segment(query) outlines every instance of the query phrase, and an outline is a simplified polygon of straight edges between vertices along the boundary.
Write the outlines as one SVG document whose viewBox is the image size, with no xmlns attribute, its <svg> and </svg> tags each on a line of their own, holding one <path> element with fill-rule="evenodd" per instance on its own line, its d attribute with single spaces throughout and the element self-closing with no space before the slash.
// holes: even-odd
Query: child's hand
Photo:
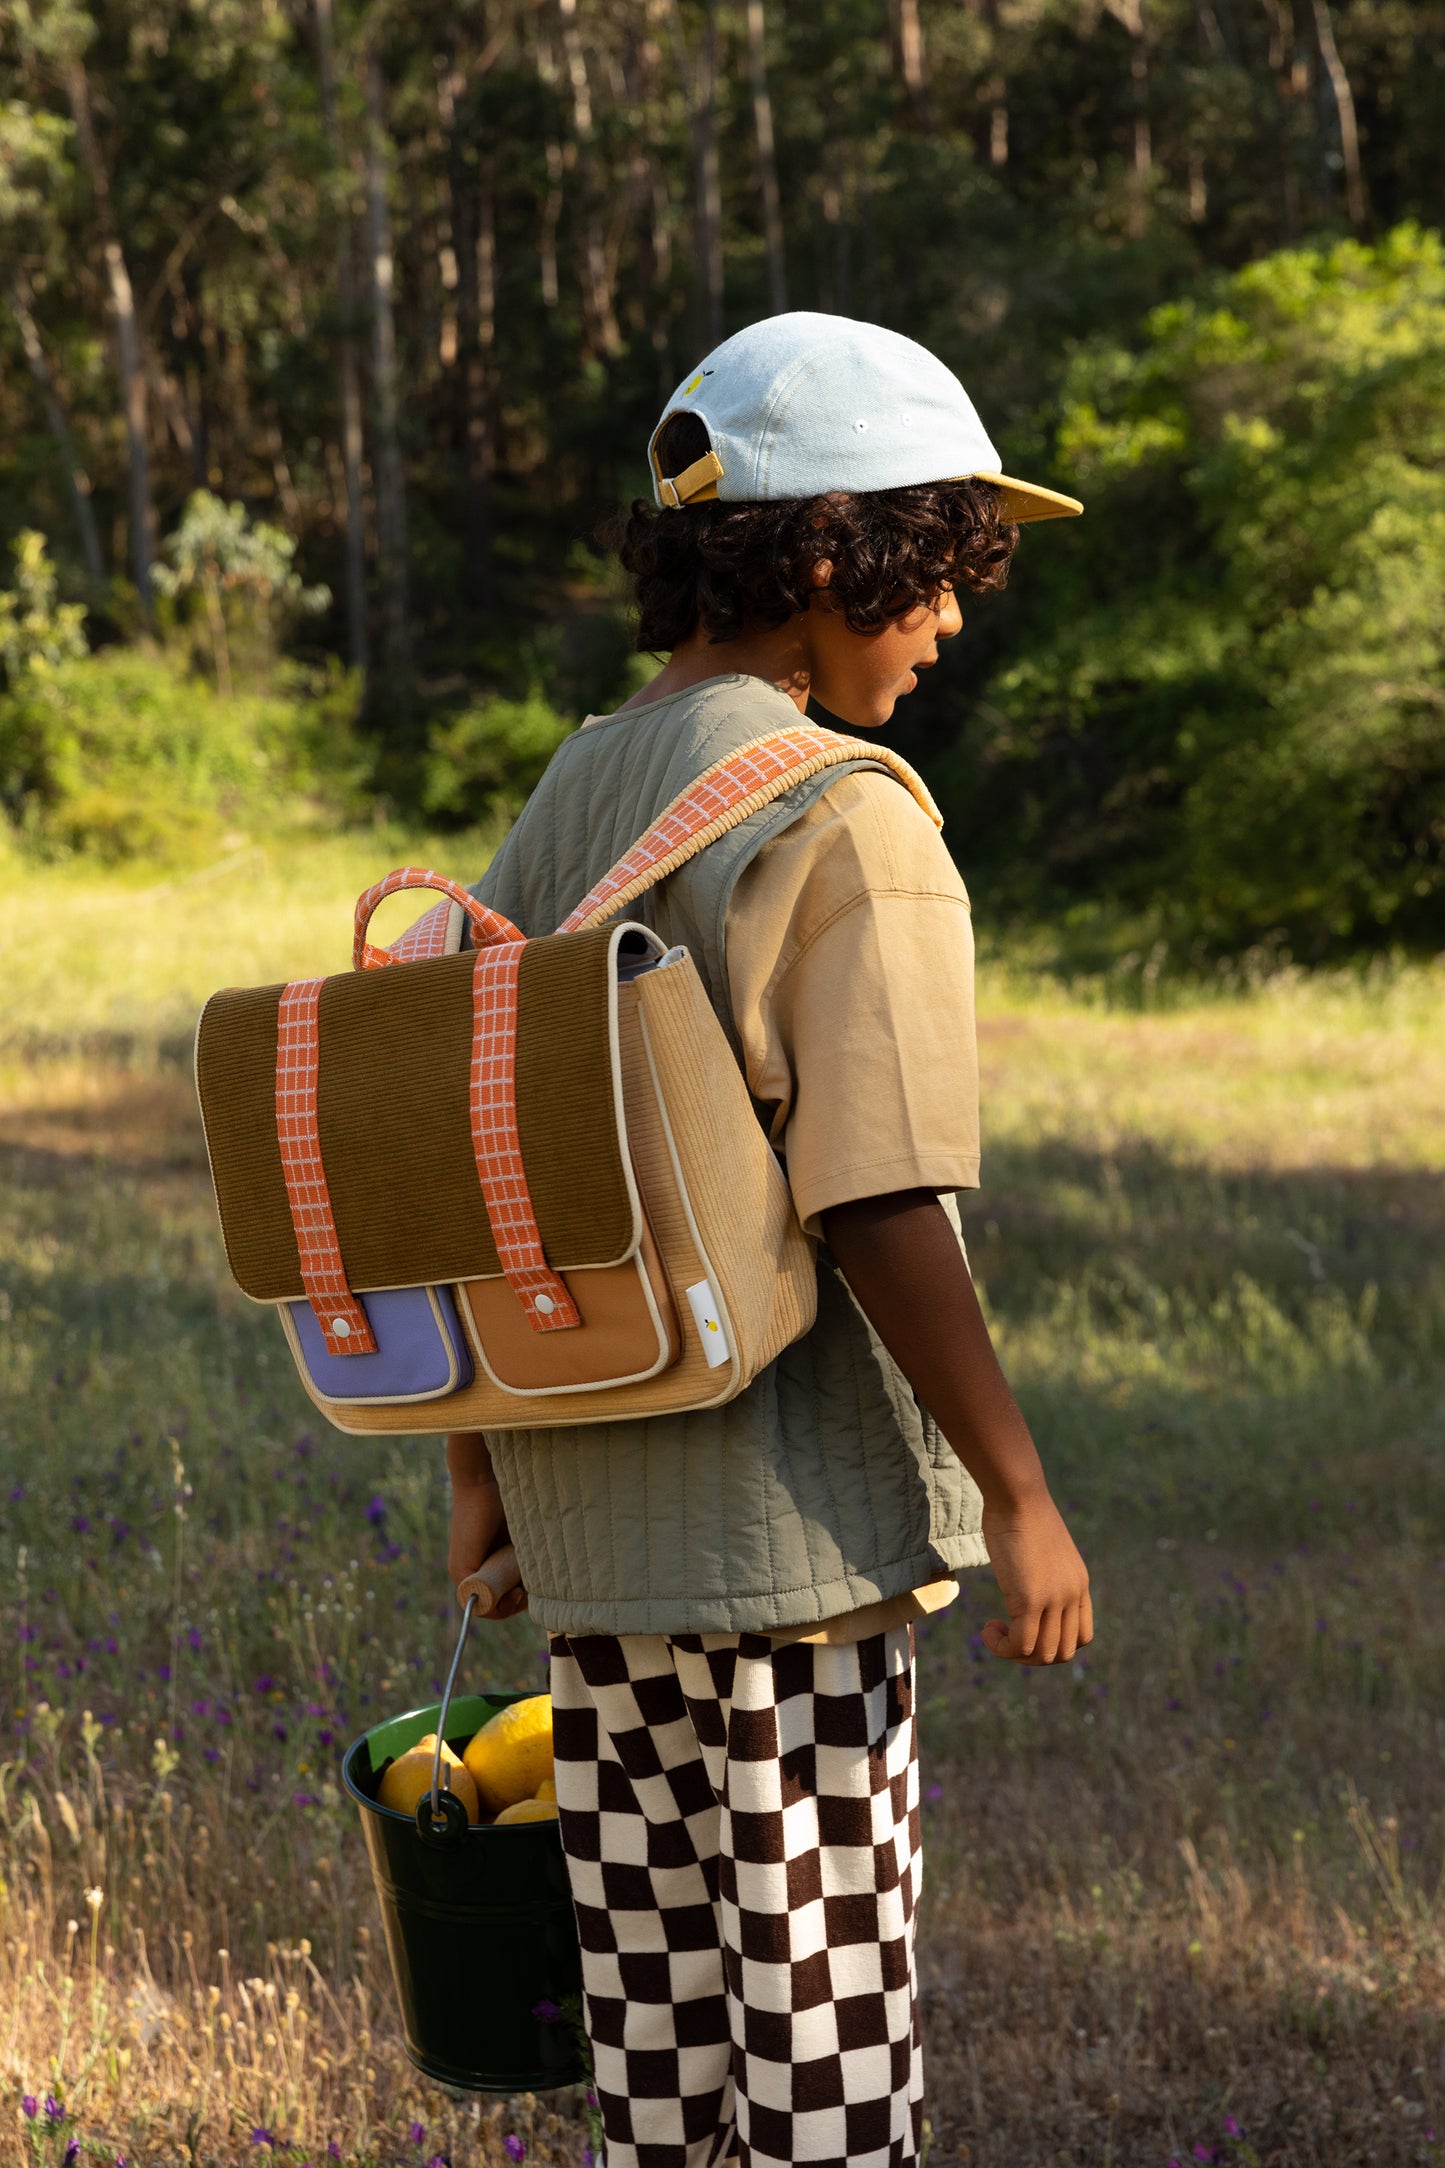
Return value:
<svg viewBox="0 0 1445 2168">
<path fill-rule="evenodd" d="M 448 1565 L 449 1575 L 457 1586 L 478 1574 L 476 1617 L 500 1621 L 514 1617 L 527 1608 L 528 1598 L 508 1534 L 505 1512 L 484 1439 L 477 1433 L 456 1433 L 447 1438 L 447 1459 L 452 1489 Z"/>
<path fill-rule="evenodd" d="M 1009 1621 L 988 1620 L 981 1630 L 984 1643 L 996 1657 L 1035 1666 L 1071 1661 L 1077 1649 L 1093 1639 L 1093 1621 L 1087 1569 L 1052 1498 L 1044 1490 L 1028 1504 L 1008 1507 L 984 1506 L 983 1531 L 993 1569 L 1009 1614 Z"/>
</svg>

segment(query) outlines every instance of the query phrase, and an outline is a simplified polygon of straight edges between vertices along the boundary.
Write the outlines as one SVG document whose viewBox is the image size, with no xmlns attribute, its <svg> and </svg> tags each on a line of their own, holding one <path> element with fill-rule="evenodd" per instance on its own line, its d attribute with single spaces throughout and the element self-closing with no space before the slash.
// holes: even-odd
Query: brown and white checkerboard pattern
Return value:
<svg viewBox="0 0 1445 2168">
<path fill-rule="evenodd" d="M 534 1331 L 550 1331 L 580 1326 L 580 1316 L 563 1280 L 547 1263 L 533 1208 L 520 1147 L 515 1092 L 518 976 L 524 941 L 496 942 L 478 951 L 473 976 L 474 1023 L 471 1061 L 470 1112 L 476 1165 L 501 1266 Z"/>
<path fill-rule="evenodd" d="M 773 1644 L 766 1635 L 553 1636 L 551 1665 L 559 1813 L 581 1938 L 584 1987 L 609 2168 L 714 2168 L 736 2154 L 742 2167 L 905 2168 L 917 2159 L 922 2117 L 922 2072 L 913 1947 L 921 1864 L 910 1628 L 900 1627 L 844 1647 Z"/>
<path fill-rule="evenodd" d="M 290 1210 L 298 1246 L 303 1287 L 315 1313 L 328 1352 L 334 1355 L 374 1353 L 377 1347 L 365 1311 L 349 1287 L 342 1259 L 320 1147 L 317 1111 L 319 1052 L 319 1001 L 324 979 L 288 983 L 279 1004 L 275 1094 L 278 1137 Z"/>
</svg>

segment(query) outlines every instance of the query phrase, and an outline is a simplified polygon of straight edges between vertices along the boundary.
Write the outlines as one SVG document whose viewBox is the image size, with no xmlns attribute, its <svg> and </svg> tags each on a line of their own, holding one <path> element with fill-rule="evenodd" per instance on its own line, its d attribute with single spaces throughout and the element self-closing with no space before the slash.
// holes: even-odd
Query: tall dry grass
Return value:
<svg viewBox="0 0 1445 2168">
<path fill-rule="evenodd" d="M 1038 1678 L 992 1665 L 975 1633 L 991 1601 L 984 1573 L 919 1638 L 928 1881 L 924 1941 L 933 2168 L 1225 2161 L 1325 2168 L 1442 2162 L 1445 1545 L 1441 1511 L 1445 1049 L 1432 974 L 1280 985 L 1139 1014 L 994 974 L 981 982 L 988 1186 L 966 1208 L 971 1251 L 1009 1361 L 1097 1578 L 1100 1638 L 1072 1671 Z M 375 1717 L 431 1698 L 450 1635 L 441 1462 L 434 1442 L 345 1440 L 318 1422 L 268 1321 L 234 1292 L 220 1258 L 186 1076 L 173 1055 L 188 1005 L 211 984 L 338 963 L 353 890 L 379 866 L 339 844 L 301 863 L 238 866 L 174 901 L 58 879 L 23 902 L 32 962 L 8 976 L 0 1115 L 0 1830 L 0 2158 L 220 2162 L 280 2155 L 293 2161 L 579 2160 L 578 2102 L 454 2100 L 404 2063 L 357 1831 L 336 1785 L 339 1747 Z M 478 1685 L 541 1682 L 540 1638 L 523 1622 L 474 1644 Z M 69 966 L 97 924 L 114 934 L 105 965 Z"/>
</svg>

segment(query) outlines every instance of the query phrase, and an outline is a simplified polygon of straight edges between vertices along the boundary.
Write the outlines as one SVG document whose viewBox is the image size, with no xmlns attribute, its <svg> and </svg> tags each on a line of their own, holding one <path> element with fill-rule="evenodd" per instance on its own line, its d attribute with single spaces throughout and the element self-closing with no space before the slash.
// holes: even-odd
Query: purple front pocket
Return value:
<svg viewBox="0 0 1445 2168">
<path fill-rule="evenodd" d="M 311 1304 L 305 1299 L 282 1305 L 289 1340 L 301 1372 L 323 1399 L 344 1403 L 421 1401 L 438 1398 L 471 1383 L 474 1368 L 449 1288 L 423 1286 L 369 1293 L 358 1297 L 369 1321 L 376 1346 L 375 1353 L 340 1356 L 329 1354 Z"/>
</svg>

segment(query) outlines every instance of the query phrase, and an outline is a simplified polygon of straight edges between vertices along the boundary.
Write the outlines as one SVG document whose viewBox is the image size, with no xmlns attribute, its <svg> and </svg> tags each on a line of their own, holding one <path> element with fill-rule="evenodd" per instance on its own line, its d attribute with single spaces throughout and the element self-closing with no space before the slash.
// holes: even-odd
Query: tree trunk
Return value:
<svg viewBox="0 0 1445 2168">
<path fill-rule="evenodd" d="M 706 19 L 695 63 L 693 118 L 694 211 L 694 343 L 699 358 L 720 343 L 723 333 L 724 275 L 718 137 L 717 88 L 719 53 L 718 0 L 708 0 Z"/>
<path fill-rule="evenodd" d="M 483 615 L 493 607 L 491 486 L 495 462 L 491 374 L 495 327 L 495 156 L 489 148 L 477 153 L 476 128 L 455 95 L 466 80 L 458 67 L 443 102 L 442 117 L 448 132 L 448 184 L 452 233 L 456 256 L 457 374 L 453 404 L 453 436 L 462 478 L 461 526 L 465 550 L 465 581 L 469 599 Z"/>
<path fill-rule="evenodd" d="M 1130 68 L 1133 123 L 1132 168 L 1128 198 L 1127 229 L 1132 238 L 1141 238 L 1147 229 L 1153 160 L 1150 112 L 1150 73 L 1149 50 L 1152 42 L 1144 14 L 1144 0 L 1104 0 L 1108 10 L 1125 29 L 1133 42 Z"/>
<path fill-rule="evenodd" d="M 1296 59 L 1293 10 L 1289 0 L 1263 0 L 1270 27 L 1269 64 L 1280 102 L 1280 123 L 1277 133 L 1281 164 L 1283 238 L 1290 244 L 1296 239 L 1302 222 L 1297 157 L 1297 114 L 1302 86 Z"/>
<path fill-rule="evenodd" d="M 899 67 L 915 120 L 924 130 L 932 127 L 932 118 L 925 61 L 924 38 L 918 0 L 897 0 L 896 32 Z"/>
<path fill-rule="evenodd" d="M 1360 154 L 1356 111 L 1348 75 L 1338 51 L 1328 0 L 1313 0 L 1313 10 L 1319 48 L 1336 106 L 1345 179 L 1347 211 L 1352 226 L 1358 230 L 1366 223 L 1367 201 Z"/>
<path fill-rule="evenodd" d="M 72 498 L 77 530 L 89 580 L 98 587 L 104 580 L 104 563 L 92 504 L 89 478 L 80 460 L 69 424 L 52 376 L 24 280 L 17 275 L 11 289 L 12 306 L 21 332 L 26 358 L 44 405 L 47 421 L 58 448 Z"/>
<path fill-rule="evenodd" d="M 378 60 L 368 56 L 365 78 L 367 113 L 366 181 L 372 310 L 372 371 L 375 412 L 375 482 L 383 664 L 392 700 L 402 694 L 410 676 L 406 502 L 404 469 L 400 439 L 400 404 L 395 322 L 394 259 L 388 198 L 388 148 L 383 80 Z"/>
<path fill-rule="evenodd" d="M 747 0 L 747 19 L 753 115 L 763 213 L 771 310 L 776 314 L 787 311 L 786 265 L 774 140 L 773 119 L 766 69 L 766 29 L 764 0 Z"/>
<path fill-rule="evenodd" d="M 583 234 L 583 287 L 586 317 L 595 349 L 612 357 L 621 352 L 623 343 L 615 312 L 612 269 L 603 235 L 601 179 L 597 167 L 591 89 L 579 26 L 577 0 L 558 0 L 564 55 L 573 104 L 573 126 L 580 157 L 584 197 Z"/>
<path fill-rule="evenodd" d="M 345 583 L 349 663 L 364 674 L 367 664 L 365 521 L 362 481 L 363 421 L 356 334 L 357 300 L 350 218 L 344 214 L 337 217 L 335 268 L 339 328 L 338 359 L 346 528 Z M 329 153 L 336 172 L 347 170 L 338 110 L 332 0 L 315 0 L 323 116 Z"/>
<path fill-rule="evenodd" d="M 65 83 L 79 147 L 93 193 L 116 326 L 118 359 L 128 448 L 131 558 L 133 576 L 142 616 L 149 629 L 154 623 L 151 569 L 154 558 L 153 514 L 149 468 L 147 383 L 141 357 L 135 301 L 125 255 L 116 228 L 107 175 L 94 131 L 86 69 L 78 55 L 65 63 Z"/>
</svg>

